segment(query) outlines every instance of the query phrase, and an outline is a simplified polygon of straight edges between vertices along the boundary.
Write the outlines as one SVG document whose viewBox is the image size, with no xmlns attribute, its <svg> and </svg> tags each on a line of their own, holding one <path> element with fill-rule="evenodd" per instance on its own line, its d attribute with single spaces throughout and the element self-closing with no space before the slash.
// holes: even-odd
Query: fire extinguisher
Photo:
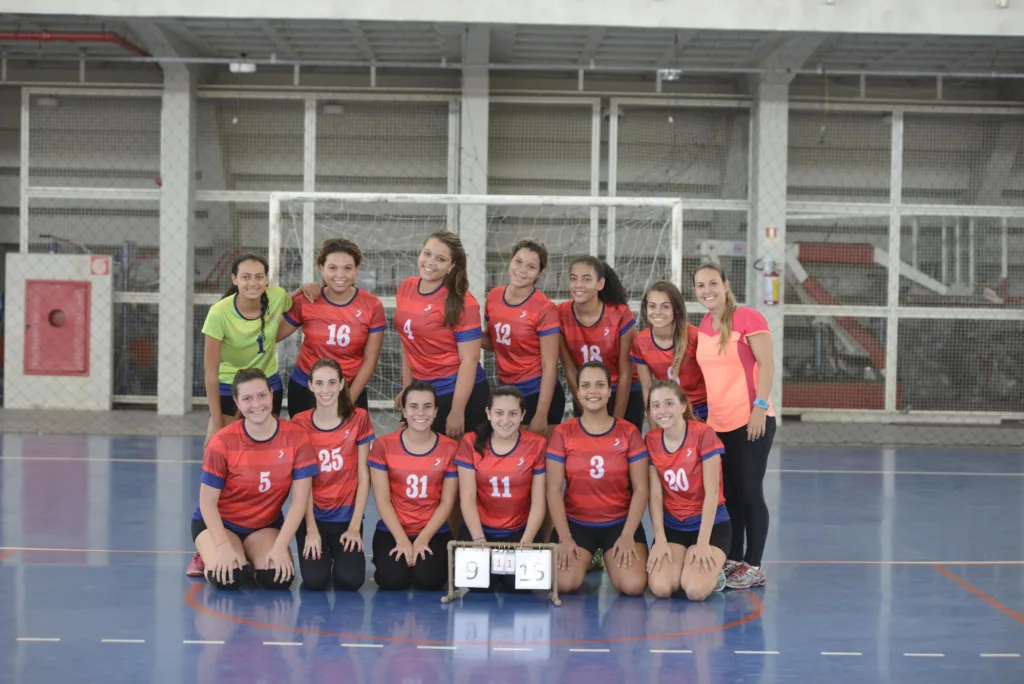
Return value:
<svg viewBox="0 0 1024 684">
<path fill-rule="evenodd" d="M 780 289 L 780 280 L 779 275 L 775 270 L 773 262 L 771 258 L 765 258 L 763 270 L 764 276 L 763 286 L 764 292 L 764 305 L 776 305 L 779 303 Z"/>
</svg>

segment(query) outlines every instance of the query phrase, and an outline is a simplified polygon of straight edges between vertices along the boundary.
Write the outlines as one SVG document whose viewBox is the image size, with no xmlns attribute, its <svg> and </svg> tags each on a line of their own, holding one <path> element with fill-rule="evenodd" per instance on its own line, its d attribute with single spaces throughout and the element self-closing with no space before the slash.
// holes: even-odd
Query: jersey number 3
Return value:
<svg viewBox="0 0 1024 684">
<path fill-rule="evenodd" d="M 605 473 L 603 456 L 593 456 L 590 462 L 591 468 L 589 472 L 591 477 L 595 479 L 601 479 Z"/>
</svg>

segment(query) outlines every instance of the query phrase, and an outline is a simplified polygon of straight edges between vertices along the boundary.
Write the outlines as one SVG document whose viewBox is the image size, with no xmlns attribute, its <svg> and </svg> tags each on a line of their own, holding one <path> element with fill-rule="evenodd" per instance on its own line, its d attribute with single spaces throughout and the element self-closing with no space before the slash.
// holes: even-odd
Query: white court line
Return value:
<svg viewBox="0 0 1024 684">
<path fill-rule="evenodd" d="M 979 657 L 986 658 L 1020 658 L 1022 654 L 1016 653 L 982 653 Z"/>
<path fill-rule="evenodd" d="M 656 654 L 692 654 L 692 650 L 683 650 L 661 649 L 650 649 L 650 652 Z"/>
<path fill-rule="evenodd" d="M 863 656 L 863 653 L 859 652 L 821 652 L 821 656 Z"/>
<path fill-rule="evenodd" d="M 945 654 L 941 653 L 902 653 L 906 657 L 911 657 L 934 658 L 945 657 Z"/>
<path fill-rule="evenodd" d="M 101 643 L 120 644 L 140 644 L 145 643 L 145 639 L 123 639 L 109 638 L 101 639 Z"/>
<path fill-rule="evenodd" d="M 428 645 L 418 645 L 417 648 L 423 650 L 456 650 L 455 646 Z"/>
<path fill-rule="evenodd" d="M 226 641 L 220 640 L 183 640 L 182 644 L 191 645 L 224 645 Z"/>
<path fill-rule="evenodd" d="M 269 641 L 264 641 L 263 644 L 265 646 L 302 646 L 302 642 L 291 642 Z"/>
<path fill-rule="evenodd" d="M 570 648 L 569 651 L 579 653 L 606 653 L 610 652 L 610 649 L 590 648 Z"/>
<path fill-rule="evenodd" d="M 531 652 L 534 650 L 532 648 L 518 647 L 493 647 L 492 651 L 499 652 Z"/>
<path fill-rule="evenodd" d="M 778 651 L 764 651 L 742 650 L 737 650 L 733 652 L 738 655 L 778 655 L 781 653 Z"/>
<path fill-rule="evenodd" d="M 48 638 L 26 637 L 18 637 L 16 640 L 19 642 L 39 642 L 54 643 L 62 641 L 60 638 Z"/>
<path fill-rule="evenodd" d="M 339 646 L 349 648 L 382 648 L 385 646 L 382 644 L 366 643 L 341 643 Z"/>
</svg>

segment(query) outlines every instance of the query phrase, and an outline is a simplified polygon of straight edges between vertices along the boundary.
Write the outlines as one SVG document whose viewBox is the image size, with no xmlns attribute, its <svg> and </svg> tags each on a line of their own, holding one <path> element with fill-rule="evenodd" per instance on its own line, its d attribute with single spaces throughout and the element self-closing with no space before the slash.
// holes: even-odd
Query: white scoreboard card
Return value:
<svg viewBox="0 0 1024 684">
<path fill-rule="evenodd" d="M 552 553 L 549 549 L 533 550 L 524 549 L 515 551 L 515 589 L 550 590 L 552 586 Z"/>
<path fill-rule="evenodd" d="M 455 551 L 454 570 L 455 586 L 459 588 L 488 588 L 490 583 L 490 550 L 485 548 L 473 548 L 457 547 Z"/>
<path fill-rule="evenodd" d="M 516 565 L 515 552 L 511 550 L 493 549 L 491 552 L 491 570 L 492 574 L 511 575 L 516 574 Z"/>
</svg>

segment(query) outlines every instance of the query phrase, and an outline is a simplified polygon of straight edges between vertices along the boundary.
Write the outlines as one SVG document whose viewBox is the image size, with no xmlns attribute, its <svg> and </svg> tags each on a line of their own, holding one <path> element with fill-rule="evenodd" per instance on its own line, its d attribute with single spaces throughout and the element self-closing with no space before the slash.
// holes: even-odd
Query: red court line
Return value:
<svg viewBox="0 0 1024 684">
<path fill-rule="evenodd" d="M 988 603 L 988 604 L 1007 615 L 1018 622 L 1019 624 L 1024 625 L 1024 614 L 1018 612 L 1011 609 L 988 595 L 957 575 L 940 565 L 931 565 L 934 569 L 957 583 L 969 592 Z"/>
<path fill-rule="evenodd" d="M 0 551 L 0 561 L 1 561 L 17 552 L 13 549 L 4 550 Z"/>
<path fill-rule="evenodd" d="M 743 594 L 753 608 L 747 615 L 728 623 L 676 633 L 586 640 L 568 640 L 537 642 L 518 641 L 512 642 L 482 641 L 451 641 L 331 632 L 265 623 L 223 614 L 201 605 L 196 599 L 197 594 L 205 587 L 206 583 L 196 583 L 186 591 L 183 598 L 185 603 L 198 612 L 216 618 L 245 625 L 289 632 L 341 638 L 405 643 L 449 645 L 454 644 L 472 646 L 580 645 L 648 641 L 682 637 L 725 630 L 748 623 L 760 618 L 764 611 L 764 605 L 753 592 Z"/>
</svg>

